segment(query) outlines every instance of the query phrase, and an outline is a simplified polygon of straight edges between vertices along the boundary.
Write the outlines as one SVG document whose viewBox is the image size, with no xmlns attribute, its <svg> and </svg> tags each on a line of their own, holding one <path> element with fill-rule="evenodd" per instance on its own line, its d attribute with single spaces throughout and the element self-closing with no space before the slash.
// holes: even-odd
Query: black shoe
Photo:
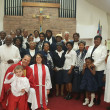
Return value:
<svg viewBox="0 0 110 110">
<path fill-rule="evenodd" d="M 72 97 L 70 93 L 66 100 L 68 100 L 72 99 Z"/>
<path fill-rule="evenodd" d="M 110 106 L 106 108 L 106 110 L 110 110 Z"/>
<path fill-rule="evenodd" d="M 69 93 L 63 98 L 66 99 L 67 99 L 69 95 Z"/>
<path fill-rule="evenodd" d="M 97 100 L 95 104 L 96 105 L 100 105 L 101 101 L 102 100 L 98 99 Z"/>
<path fill-rule="evenodd" d="M 80 99 L 80 95 L 78 95 L 75 99 L 75 100 L 79 100 Z"/>
</svg>

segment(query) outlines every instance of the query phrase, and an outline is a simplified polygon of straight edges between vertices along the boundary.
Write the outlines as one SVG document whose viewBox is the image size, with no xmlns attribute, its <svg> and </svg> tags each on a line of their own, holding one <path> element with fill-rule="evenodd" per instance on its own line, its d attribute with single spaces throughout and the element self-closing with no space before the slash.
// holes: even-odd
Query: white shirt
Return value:
<svg viewBox="0 0 110 110">
<path fill-rule="evenodd" d="M 46 37 L 46 42 L 47 40 L 50 44 L 51 46 L 52 42 L 52 37 L 48 40 Z"/>
<path fill-rule="evenodd" d="M 63 69 L 66 70 L 68 70 L 72 67 L 70 66 L 75 66 L 76 58 L 76 52 L 73 50 L 71 50 L 68 54 L 68 51 L 66 52 L 65 57 L 65 61 Z"/>
<path fill-rule="evenodd" d="M 26 93 L 22 93 L 21 90 L 24 89 L 27 93 L 29 91 L 30 85 L 29 80 L 25 77 L 18 77 L 14 74 L 12 78 L 11 79 L 7 79 L 7 77 L 8 77 L 10 73 L 8 73 L 4 82 L 4 84 L 10 84 L 11 82 L 11 92 L 12 92 L 14 96 L 21 96 L 25 94 Z"/>
<path fill-rule="evenodd" d="M 75 51 L 79 49 L 78 42 L 74 42 L 73 49 Z"/>
<path fill-rule="evenodd" d="M 57 52 L 60 58 L 61 58 L 64 51 L 63 49 L 61 52 L 58 52 L 56 49 L 56 54 Z"/>
<path fill-rule="evenodd" d="M 32 58 L 35 54 L 35 49 L 33 50 L 29 49 L 31 57 L 32 55 Z"/>
<path fill-rule="evenodd" d="M 38 42 L 37 43 L 41 40 L 40 39 L 39 37 L 35 38 L 34 36 L 34 42 Z"/>
</svg>

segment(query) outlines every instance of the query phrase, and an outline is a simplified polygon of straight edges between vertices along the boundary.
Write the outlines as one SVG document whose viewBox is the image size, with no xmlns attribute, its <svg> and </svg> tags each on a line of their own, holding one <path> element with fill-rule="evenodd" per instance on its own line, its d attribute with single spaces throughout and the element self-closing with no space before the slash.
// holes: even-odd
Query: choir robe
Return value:
<svg viewBox="0 0 110 110">
<path fill-rule="evenodd" d="M 15 110 L 17 107 L 17 102 L 18 104 L 18 109 L 21 110 L 27 110 L 27 98 L 26 94 L 29 90 L 30 86 L 29 81 L 27 78 L 28 77 L 20 76 L 22 77 L 17 77 L 16 74 L 12 74 L 12 72 L 11 72 L 7 74 L 5 79 L 4 84 L 10 84 L 11 86 L 11 94 L 9 95 L 8 102 L 8 110 Z M 23 94 L 21 91 L 23 88 L 25 91 Z"/>
<path fill-rule="evenodd" d="M 110 103 L 110 57 L 109 55 L 107 62 L 106 68 L 105 71 L 106 77 L 105 90 L 104 97 L 104 101 Z"/>
<path fill-rule="evenodd" d="M 0 98 L 0 102 L 2 102 L 3 109 L 4 108 L 6 108 L 6 104 L 8 96 L 10 93 L 8 95 L 7 92 L 9 90 L 10 86 L 10 84 L 3 84 L 2 90 Z M 34 90 L 33 88 L 35 88 L 34 77 L 33 76 L 32 69 L 28 66 L 24 68 L 26 73 L 26 75 L 24 75 L 28 78 L 30 85 L 30 87 Z M 4 79 L 5 79 L 6 75 L 10 72 L 13 72 L 14 68 L 18 65 L 22 65 L 22 62 L 21 61 L 16 64 L 11 65 L 6 72 Z M 35 95 L 33 92 L 34 96 L 35 98 Z M 31 93 L 30 92 L 30 94 L 31 94 Z M 28 97 L 29 97 L 29 96 L 28 95 Z M 31 98 L 31 100 L 32 100 L 32 99 Z M 30 103 L 31 103 L 31 102 L 30 101 Z M 32 103 L 32 105 L 33 105 L 33 104 Z M 33 108 L 33 110 L 34 110 L 34 109 Z"/>
<path fill-rule="evenodd" d="M 48 103 L 47 90 L 47 89 L 51 89 L 52 88 L 52 84 L 51 83 L 49 70 L 47 66 L 45 65 L 44 64 L 46 73 L 45 82 L 45 94 L 46 104 Z M 40 101 L 41 107 L 43 103 L 42 100 L 42 87 L 43 85 L 44 86 L 43 84 L 42 86 L 42 77 L 43 77 L 42 72 L 43 74 L 42 69 L 42 64 L 37 64 L 38 71 L 38 75 L 39 85 L 35 85 L 38 86 L 39 86 L 39 87 Z M 32 68 L 34 77 L 35 77 L 35 73 L 34 75 L 35 71 L 34 68 L 35 64 L 29 66 Z M 36 82 L 35 81 L 35 83 L 36 83 Z"/>
<path fill-rule="evenodd" d="M 1 93 L 3 82 L 3 81 L 6 71 L 12 64 L 8 64 L 7 61 L 11 59 L 15 62 L 13 63 L 18 63 L 21 59 L 19 51 L 17 47 L 11 44 L 12 45 L 8 46 L 5 44 L 1 46 L 0 47 L 0 95 Z"/>
</svg>

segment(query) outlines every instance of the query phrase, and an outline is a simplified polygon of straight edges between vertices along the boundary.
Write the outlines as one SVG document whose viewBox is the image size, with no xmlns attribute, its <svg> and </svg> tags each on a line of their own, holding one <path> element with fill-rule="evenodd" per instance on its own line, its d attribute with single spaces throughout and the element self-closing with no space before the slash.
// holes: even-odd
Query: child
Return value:
<svg viewBox="0 0 110 110">
<path fill-rule="evenodd" d="M 6 76 L 4 84 L 10 84 L 11 86 L 11 93 L 9 94 L 8 103 L 8 109 L 6 110 L 15 110 L 17 108 L 20 110 L 27 110 L 27 101 L 26 92 L 28 92 L 30 87 L 29 80 L 25 77 L 23 77 L 23 67 L 20 65 L 19 65 L 15 67 L 14 72 L 14 73 L 11 72 L 6 75 L 8 76 Z"/>
<path fill-rule="evenodd" d="M 80 89 L 85 90 L 86 91 L 86 95 L 85 102 L 84 101 L 83 105 L 87 105 L 88 103 L 88 107 L 92 107 L 94 105 L 94 101 L 93 103 L 95 97 L 95 93 L 93 92 L 97 91 L 97 83 L 95 77 L 95 67 L 91 66 L 94 60 L 90 57 L 86 58 L 85 61 L 87 63 L 84 64 L 82 74 L 84 74 L 83 78 L 81 82 Z M 89 104 L 89 101 L 89 93 L 91 93 L 91 100 Z"/>
</svg>

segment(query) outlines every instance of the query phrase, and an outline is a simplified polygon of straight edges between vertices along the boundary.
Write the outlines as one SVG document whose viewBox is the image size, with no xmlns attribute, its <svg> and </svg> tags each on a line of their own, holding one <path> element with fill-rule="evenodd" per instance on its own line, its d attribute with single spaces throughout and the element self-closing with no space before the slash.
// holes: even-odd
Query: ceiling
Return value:
<svg viewBox="0 0 110 110">
<path fill-rule="evenodd" d="M 98 7 L 102 9 L 108 13 L 110 14 L 110 0 L 86 0 L 89 2 Z"/>
</svg>

